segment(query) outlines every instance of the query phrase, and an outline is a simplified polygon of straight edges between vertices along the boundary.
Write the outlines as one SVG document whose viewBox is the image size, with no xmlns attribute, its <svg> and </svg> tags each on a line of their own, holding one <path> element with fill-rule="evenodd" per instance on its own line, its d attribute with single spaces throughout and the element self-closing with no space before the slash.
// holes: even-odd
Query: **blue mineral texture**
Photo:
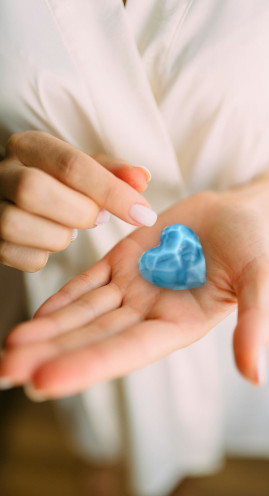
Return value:
<svg viewBox="0 0 269 496">
<path fill-rule="evenodd" d="M 184 225 L 177 224 L 166 227 L 162 232 L 160 240 L 160 245 L 143 253 L 139 261 L 139 271 L 143 278 L 156 286 L 169 289 L 180 290 L 195 288 L 203 285 L 206 280 L 206 265 L 202 247 L 198 237 L 190 228 Z"/>
</svg>

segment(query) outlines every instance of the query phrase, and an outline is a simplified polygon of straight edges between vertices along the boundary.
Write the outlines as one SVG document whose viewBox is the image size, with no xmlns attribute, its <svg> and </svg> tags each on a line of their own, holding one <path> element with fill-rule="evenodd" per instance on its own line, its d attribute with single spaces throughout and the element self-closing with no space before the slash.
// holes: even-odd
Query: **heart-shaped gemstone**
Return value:
<svg viewBox="0 0 269 496">
<path fill-rule="evenodd" d="M 147 281 L 159 287 L 179 290 L 195 288 L 203 285 L 206 280 L 206 265 L 202 247 L 198 237 L 190 228 L 184 225 L 174 224 L 176 225 L 167 226 L 162 232 L 160 240 L 160 245 L 143 253 L 139 261 L 139 272 Z"/>
</svg>

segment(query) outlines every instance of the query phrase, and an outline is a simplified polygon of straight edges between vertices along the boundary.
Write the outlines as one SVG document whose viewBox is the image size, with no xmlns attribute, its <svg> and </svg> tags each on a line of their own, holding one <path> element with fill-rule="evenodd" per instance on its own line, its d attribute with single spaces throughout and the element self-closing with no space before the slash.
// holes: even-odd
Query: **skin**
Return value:
<svg viewBox="0 0 269 496">
<path fill-rule="evenodd" d="M 14 384 L 30 384 L 36 389 L 28 389 L 28 394 L 35 399 L 54 398 L 76 393 L 96 383 L 125 375 L 200 339 L 238 306 L 238 320 L 234 335 L 234 356 L 239 371 L 254 384 L 260 384 L 262 380 L 260 366 L 268 336 L 269 250 L 268 216 L 269 212 L 268 187 L 269 177 L 265 175 L 255 179 L 250 183 L 223 193 L 204 192 L 190 197 L 163 213 L 153 227 L 137 229 L 113 248 L 102 260 L 66 285 L 41 307 L 32 321 L 17 326 L 8 337 L 5 352 L 1 363 L 0 374 Z M 167 224 L 179 223 L 187 225 L 197 233 L 203 246 L 207 267 L 207 279 L 204 286 L 192 290 L 176 291 L 158 288 L 145 281 L 138 272 L 138 260 L 144 251 L 159 244 L 160 232 Z"/>
<path fill-rule="evenodd" d="M 46 265 L 50 253 L 64 250 L 71 243 L 72 229 L 83 229 L 95 227 L 96 219 L 101 208 L 105 209 L 132 225 L 140 225 L 128 215 L 133 203 L 151 207 L 140 193 L 147 188 L 148 173 L 142 168 L 134 167 L 123 160 L 116 159 L 100 153 L 91 157 L 65 142 L 46 133 L 35 131 L 28 131 L 12 135 L 7 144 L 5 157 L 0 163 L 0 263 L 28 272 L 35 272 Z"/>
</svg>

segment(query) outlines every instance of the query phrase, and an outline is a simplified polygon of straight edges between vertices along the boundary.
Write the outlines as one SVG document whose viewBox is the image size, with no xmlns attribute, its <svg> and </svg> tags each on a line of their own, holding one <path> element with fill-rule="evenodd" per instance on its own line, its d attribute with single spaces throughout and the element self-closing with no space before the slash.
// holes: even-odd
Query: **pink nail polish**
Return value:
<svg viewBox="0 0 269 496">
<path fill-rule="evenodd" d="M 0 390 L 6 390 L 10 389 L 15 386 L 15 384 L 13 380 L 8 377 L 0 377 Z"/>
<path fill-rule="evenodd" d="M 108 222 L 110 218 L 110 214 L 107 210 L 103 209 L 101 209 L 95 221 L 95 225 L 100 225 L 104 224 Z"/>
<path fill-rule="evenodd" d="M 34 387 L 32 383 L 29 383 L 25 385 L 24 390 L 25 393 L 28 398 L 35 402 L 42 402 L 47 400 L 48 399 L 43 391 L 38 390 Z"/>
<path fill-rule="evenodd" d="M 147 167 L 143 166 L 135 166 L 140 168 L 142 169 L 146 172 L 147 178 L 147 182 L 150 182 L 152 178 L 152 177 L 151 173 Z"/>
<path fill-rule="evenodd" d="M 129 214 L 132 219 L 142 225 L 147 226 L 153 226 L 155 223 L 157 219 L 157 214 L 151 209 L 142 205 L 138 204 L 134 204 L 130 209 Z"/>
<path fill-rule="evenodd" d="M 78 235 L 78 229 L 73 229 L 72 232 L 71 242 L 75 241 Z"/>
</svg>

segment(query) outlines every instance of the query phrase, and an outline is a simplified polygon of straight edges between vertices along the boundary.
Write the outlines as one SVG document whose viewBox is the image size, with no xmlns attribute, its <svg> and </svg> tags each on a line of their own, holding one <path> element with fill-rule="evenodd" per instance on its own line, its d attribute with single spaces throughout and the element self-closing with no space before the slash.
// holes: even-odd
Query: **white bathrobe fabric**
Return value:
<svg viewBox="0 0 269 496">
<path fill-rule="evenodd" d="M 128 0 L 125 9 L 121 0 L 0 0 L 0 151 L 4 152 L 9 135 L 24 130 L 35 129 L 49 132 L 91 155 L 101 151 L 148 168 L 152 174 L 152 180 L 145 195 L 158 213 L 189 194 L 209 188 L 220 190 L 252 177 L 268 167 L 269 91 L 269 0 Z M 225 446 L 233 452 L 250 451 L 269 456 L 269 435 L 266 421 L 269 411 L 268 388 L 258 391 L 243 382 L 236 372 L 232 361 L 231 334 L 235 319 L 234 315 L 198 343 L 117 381 L 96 386 L 76 397 L 61 401 L 62 408 L 71 418 L 84 455 L 103 460 L 127 456 L 131 491 L 138 496 L 165 496 L 184 475 L 211 471 L 219 465 Z M 80 232 L 77 241 L 61 254 L 52 255 L 47 266 L 39 273 L 25 276 L 30 313 L 66 281 L 99 259 L 133 228 L 113 217 L 109 224 L 90 231 Z M 246 414 L 251 404 L 251 415 Z"/>
</svg>

